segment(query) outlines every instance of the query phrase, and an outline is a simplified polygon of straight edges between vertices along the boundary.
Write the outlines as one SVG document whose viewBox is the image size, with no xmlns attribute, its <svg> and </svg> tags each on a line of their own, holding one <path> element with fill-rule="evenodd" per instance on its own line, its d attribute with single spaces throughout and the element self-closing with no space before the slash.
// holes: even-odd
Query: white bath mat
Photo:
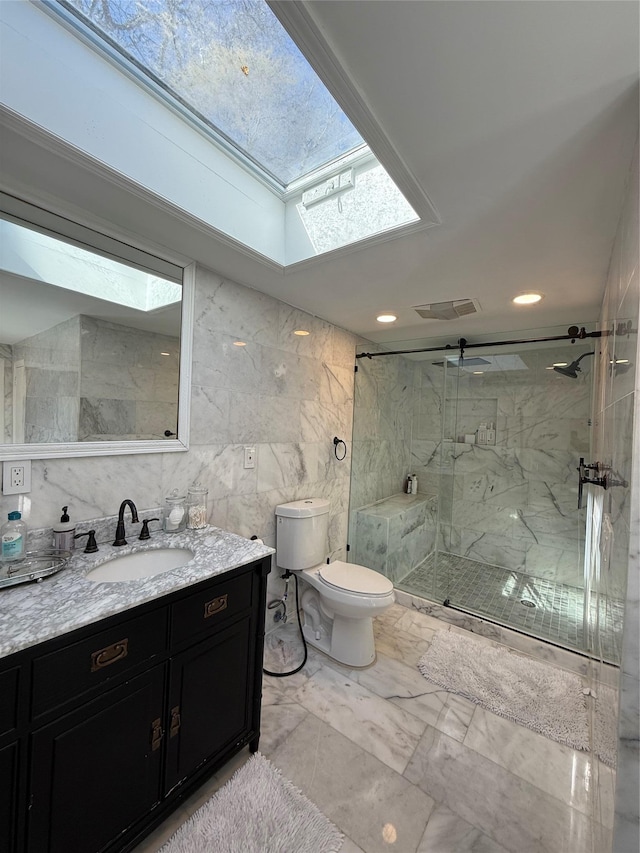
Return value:
<svg viewBox="0 0 640 853">
<path fill-rule="evenodd" d="M 280 771 L 259 753 L 255 753 L 213 797 L 186 821 L 161 849 L 159 853 L 335 853 L 342 845 L 343 835 L 298 788 L 282 777 Z"/>
<path fill-rule="evenodd" d="M 499 646 L 451 631 L 437 631 L 429 648 L 419 661 L 418 668 L 427 679 L 448 691 L 462 696 L 490 711 L 539 733 L 558 742 L 579 750 L 589 751 L 589 734 L 587 705 L 581 678 L 577 675 L 531 659 Z M 595 746 L 602 760 L 609 764 L 615 763 L 615 739 L 603 732 L 611 725 L 606 719 L 600 719 L 597 725 L 601 727 Z"/>
</svg>

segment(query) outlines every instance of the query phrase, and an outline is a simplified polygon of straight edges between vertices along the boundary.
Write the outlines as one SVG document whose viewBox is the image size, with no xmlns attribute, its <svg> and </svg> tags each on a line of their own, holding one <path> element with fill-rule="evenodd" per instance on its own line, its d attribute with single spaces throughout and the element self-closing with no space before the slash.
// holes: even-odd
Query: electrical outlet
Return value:
<svg viewBox="0 0 640 853">
<path fill-rule="evenodd" d="M 244 469 L 251 469 L 255 468 L 256 447 L 244 446 Z"/>
<path fill-rule="evenodd" d="M 29 493 L 31 490 L 31 460 L 23 461 L 3 461 L 2 491 L 4 495 L 21 494 Z"/>
</svg>

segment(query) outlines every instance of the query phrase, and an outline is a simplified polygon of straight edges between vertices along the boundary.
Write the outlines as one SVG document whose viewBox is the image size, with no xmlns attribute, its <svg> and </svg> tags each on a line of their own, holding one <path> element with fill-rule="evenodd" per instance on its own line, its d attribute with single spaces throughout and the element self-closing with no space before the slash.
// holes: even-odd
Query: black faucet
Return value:
<svg viewBox="0 0 640 853">
<path fill-rule="evenodd" d="M 121 504 L 119 509 L 118 520 L 115 537 L 115 541 L 113 542 L 113 546 L 123 546 L 127 544 L 125 537 L 124 514 L 125 508 L 128 506 L 131 512 L 131 518 L 133 523 L 139 522 L 136 505 L 129 499 L 125 499 Z"/>
</svg>

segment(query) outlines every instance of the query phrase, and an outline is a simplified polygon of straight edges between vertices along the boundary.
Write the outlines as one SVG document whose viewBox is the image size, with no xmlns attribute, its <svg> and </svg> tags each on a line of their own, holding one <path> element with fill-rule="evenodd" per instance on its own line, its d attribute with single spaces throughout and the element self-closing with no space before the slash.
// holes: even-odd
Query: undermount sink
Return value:
<svg viewBox="0 0 640 853">
<path fill-rule="evenodd" d="M 194 552 L 185 548 L 160 548 L 136 552 L 112 558 L 87 573 L 87 579 L 96 582 L 118 582 L 134 580 L 150 577 L 184 566 L 194 557 Z"/>
</svg>

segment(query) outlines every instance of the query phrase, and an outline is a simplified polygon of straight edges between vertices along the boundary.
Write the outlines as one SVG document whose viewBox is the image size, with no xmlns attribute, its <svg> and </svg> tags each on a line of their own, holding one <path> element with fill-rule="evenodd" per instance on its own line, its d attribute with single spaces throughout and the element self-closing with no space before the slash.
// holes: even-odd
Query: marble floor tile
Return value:
<svg viewBox="0 0 640 853">
<path fill-rule="evenodd" d="M 592 789 L 594 782 L 594 759 L 587 753 L 577 751 L 548 739 L 539 734 L 478 707 L 464 739 L 464 745 L 561 801 L 586 815 L 592 812 Z M 612 826 L 613 805 L 611 787 L 605 783 L 611 779 L 610 769 L 602 765 L 602 814 L 607 816 L 607 826 Z"/>
<path fill-rule="evenodd" d="M 506 849 L 444 806 L 438 804 L 430 816 L 425 832 L 416 853 L 509 853 Z"/>
<path fill-rule="evenodd" d="M 352 680 L 384 699 L 394 704 L 430 725 L 462 740 L 465 735 L 475 708 L 474 704 L 463 698 L 449 693 L 424 678 L 416 667 L 408 666 L 398 660 L 379 656 L 374 665 L 364 670 L 351 670 L 348 674 Z"/>
<path fill-rule="evenodd" d="M 391 629 L 404 614 L 406 610 L 406 608 L 396 603 L 381 614 L 375 617 L 374 622 L 374 626 L 381 626 L 388 630 Z"/>
<path fill-rule="evenodd" d="M 406 609 L 404 614 L 399 618 L 395 624 L 396 627 L 412 635 L 428 641 L 432 639 L 434 632 L 438 630 L 449 630 L 449 625 L 415 609 Z"/>
<path fill-rule="evenodd" d="M 376 646 L 376 650 L 378 658 L 388 657 L 401 661 L 410 666 L 416 666 L 419 660 L 429 647 L 430 640 L 418 638 L 414 635 L 402 630 L 395 625 L 392 633 L 386 632 L 375 633 L 375 622 L 374 631 Z"/>
<path fill-rule="evenodd" d="M 428 727 L 405 772 L 405 777 L 416 784 L 437 802 L 443 804 L 513 853 L 588 853 L 595 828 L 602 840 L 607 840 L 609 831 L 601 827 L 593 827 L 588 817 L 455 740 L 432 728 Z"/>
<path fill-rule="evenodd" d="M 286 739 L 304 719 L 309 712 L 296 702 L 287 704 L 281 704 L 263 705 L 261 719 L 260 750 L 266 757 L 270 757 L 273 753 Z"/>
<path fill-rule="evenodd" d="M 322 667 L 322 662 L 314 659 L 309 661 L 299 673 L 286 677 L 278 677 L 263 675 L 262 705 L 288 704 L 296 701 L 295 697 L 298 689 L 316 672 Z M 270 671 L 287 671 L 274 668 Z"/>
<path fill-rule="evenodd" d="M 432 799 L 372 755 L 314 716 L 309 716 L 271 759 L 284 775 L 303 791 L 331 821 L 366 853 L 415 853 L 433 807 Z"/>
<path fill-rule="evenodd" d="M 423 721 L 390 703 L 329 667 L 322 667 L 296 692 L 297 700 L 301 705 L 399 773 L 403 772 L 425 728 Z"/>
</svg>

